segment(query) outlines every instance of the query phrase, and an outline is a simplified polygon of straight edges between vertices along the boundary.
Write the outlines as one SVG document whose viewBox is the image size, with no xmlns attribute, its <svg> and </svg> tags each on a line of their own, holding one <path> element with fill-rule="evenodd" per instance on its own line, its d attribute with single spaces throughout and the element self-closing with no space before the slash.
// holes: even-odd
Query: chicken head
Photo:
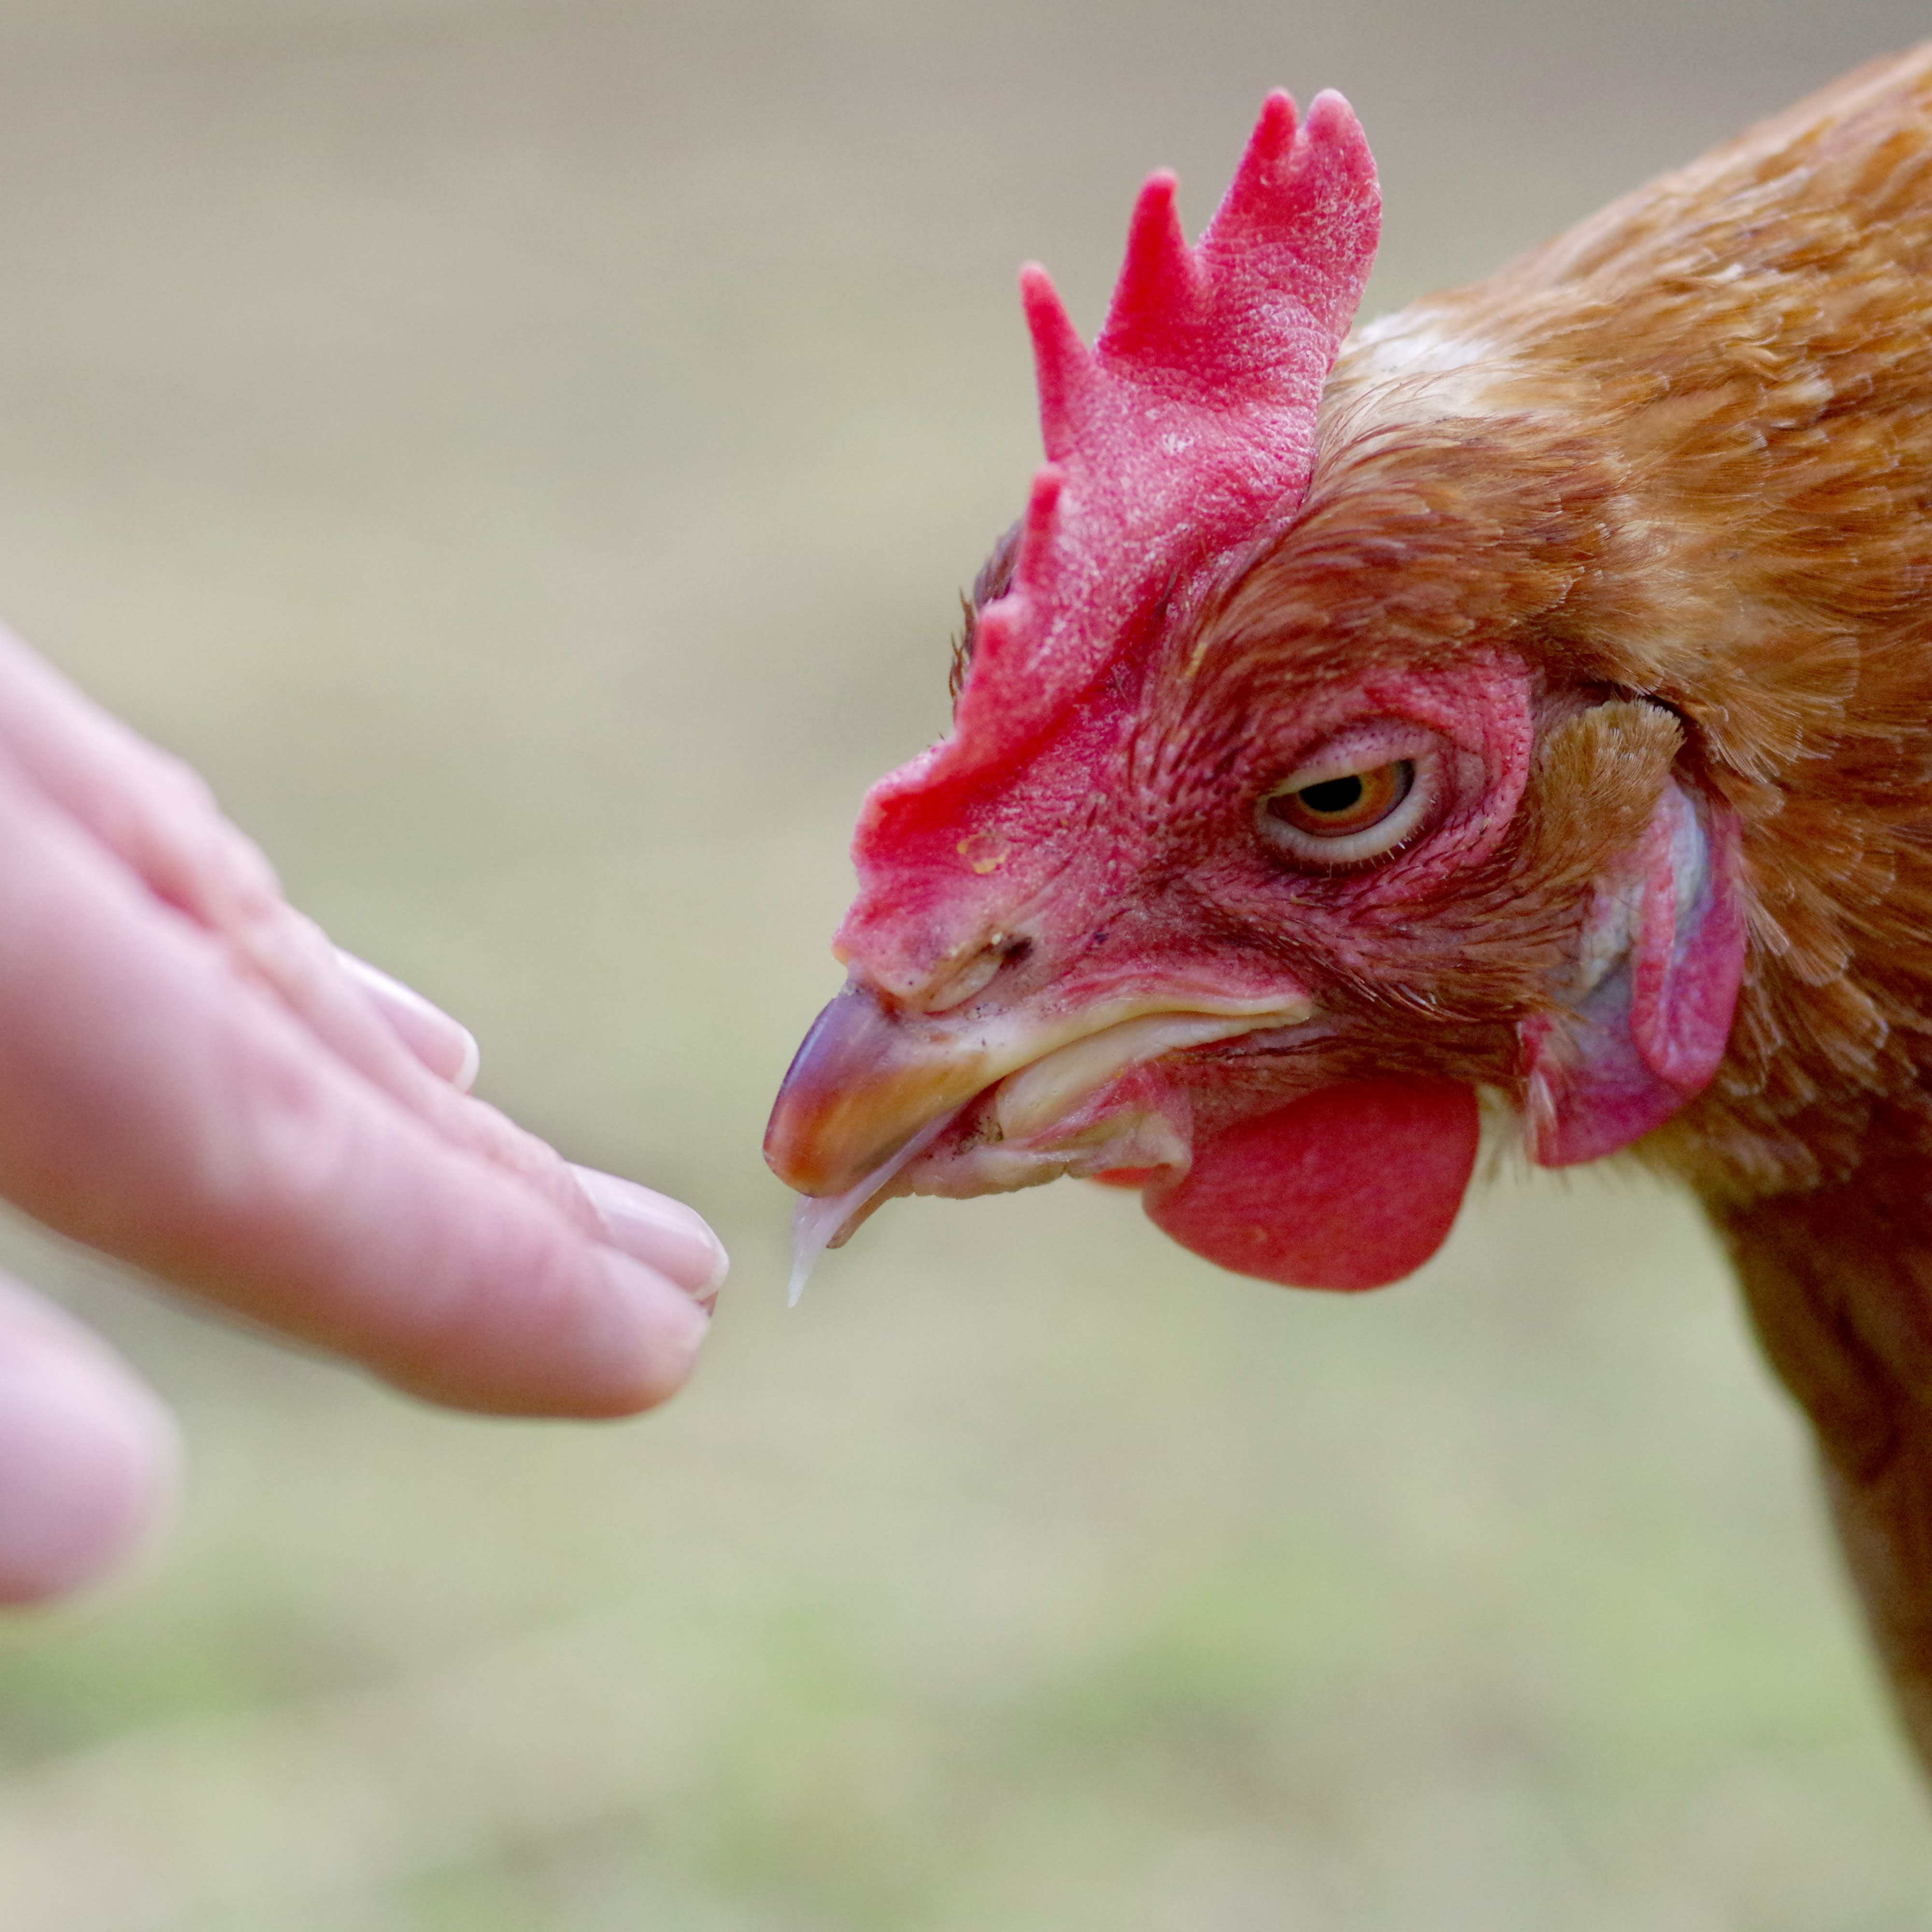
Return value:
<svg viewBox="0 0 1932 1932">
<path fill-rule="evenodd" d="M 1660 1124 L 1708 1081 L 1724 1052 L 1744 954 L 1732 816 L 1696 771 L 1678 716 L 1592 662 L 1584 608 L 1596 473 L 1557 444 L 1537 461 L 1486 462 L 1482 430 L 1431 404 L 1394 413 L 1324 392 L 1374 253 L 1379 202 L 1366 142 L 1339 95 L 1318 96 L 1304 126 L 1280 93 L 1268 100 L 1225 202 L 1197 246 L 1183 239 L 1169 175 L 1146 184 L 1106 325 L 1089 350 L 1036 267 L 1022 284 L 1037 361 L 1046 457 L 1023 516 L 982 572 L 958 656 L 954 730 L 868 796 L 854 846 L 860 891 L 836 941 L 850 976 L 801 1047 L 772 1114 L 766 1157 L 835 1240 L 891 1194 L 980 1195 L 1070 1175 L 1140 1188 L 1150 1218 L 1181 1244 L 1223 1268 L 1286 1285 L 1364 1289 L 1412 1272 L 1448 1234 L 1477 1158 L 1480 1093 L 1513 1109 L 1537 1161 L 1561 1166 L 1614 1152 Z"/>
</svg>

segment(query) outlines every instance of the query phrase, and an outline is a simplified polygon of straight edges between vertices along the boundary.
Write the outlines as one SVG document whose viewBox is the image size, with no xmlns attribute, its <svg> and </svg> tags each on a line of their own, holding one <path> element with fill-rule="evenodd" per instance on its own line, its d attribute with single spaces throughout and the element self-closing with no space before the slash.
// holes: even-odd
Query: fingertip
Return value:
<svg viewBox="0 0 1932 1932">
<path fill-rule="evenodd" d="M 597 1252 L 614 1316 L 614 1346 L 602 1353 L 603 1366 L 611 1371 L 602 1403 L 583 1412 L 614 1417 L 632 1414 L 657 1406 L 680 1390 L 690 1378 L 710 1326 L 709 1313 L 682 1286 L 646 1264 L 612 1249 L 600 1248 Z"/>
<path fill-rule="evenodd" d="M 698 1212 L 674 1198 L 608 1173 L 572 1164 L 571 1174 L 598 1211 L 611 1246 L 670 1280 L 709 1310 L 729 1273 L 729 1258 L 718 1237 Z"/>
<path fill-rule="evenodd" d="M 28 1605 L 65 1596 L 106 1580 L 155 1538 L 172 1515 L 179 1489 L 182 1454 L 178 1426 L 160 1400 L 105 1353 L 62 1343 L 22 1346 L 0 1361 L 0 1604 Z"/>
<path fill-rule="evenodd" d="M 628 1255 L 604 1249 L 598 1258 L 614 1293 L 628 1306 L 635 1324 L 638 1341 L 635 1409 L 652 1408 L 679 1391 L 689 1379 L 710 1329 L 710 1316 L 677 1282 Z"/>
<path fill-rule="evenodd" d="M 581 1240 L 550 1288 L 520 1310 L 510 1324 L 464 1322 L 460 1332 L 428 1330 L 414 1336 L 406 1348 L 364 1356 L 387 1381 L 418 1397 L 442 1406 L 496 1414 L 582 1420 L 613 1420 L 634 1415 L 666 1401 L 688 1382 L 708 1330 L 710 1316 L 690 1293 L 658 1271 L 608 1246 Z"/>
<path fill-rule="evenodd" d="M 480 1069 L 480 1047 L 473 1034 L 416 989 L 352 953 L 337 947 L 336 958 L 346 974 L 354 980 L 412 1054 L 437 1076 L 464 1093 L 472 1089 Z"/>
</svg>

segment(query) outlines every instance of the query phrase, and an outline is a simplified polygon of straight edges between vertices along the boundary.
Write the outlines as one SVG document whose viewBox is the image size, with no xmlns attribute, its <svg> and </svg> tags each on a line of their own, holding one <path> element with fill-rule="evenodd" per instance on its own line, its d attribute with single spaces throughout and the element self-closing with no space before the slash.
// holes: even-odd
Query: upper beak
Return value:
<svg viewBox="0 0 1932 1932">
<path fill-rule="evenodd" d="M 1070 1012 L 998 1011 L 933 1015 L 889 1009 L 868 986 L 853 982 L 824 1010 L 801 1046 L 778 1095 L 764 1144 L 767 1163 L 790 1186 L 807 1196 L 839 1196 L 873 1174 L 928 1124 L 1004 1079 L 992 1124 L 996 1135 L 1019 1141 L 1043 1132 L 1067 1108 L 1130 1066 L 1178 1050 L 1262 1029 L 1298 1025 L 1311 1017 L 1312 1003 L 1297 995 L 1235 999 L 1144 994 L 1104 999 Z"/>
<path fill-rule="evenodd" d="M 800 1192 L 818 1196 L 842 1193 L 887 1160 L 928 1121 L 960 1105 L 998 1077 L 987 1044 L 959 1030 L 949 1035 L 928 1016 L 893 1012 L 865 986 L 850 984 L 819 1015 L 795 1056 L 777 1097 L 764 1142 L 766 1160 L 778 1178 Z"/>
</svg>

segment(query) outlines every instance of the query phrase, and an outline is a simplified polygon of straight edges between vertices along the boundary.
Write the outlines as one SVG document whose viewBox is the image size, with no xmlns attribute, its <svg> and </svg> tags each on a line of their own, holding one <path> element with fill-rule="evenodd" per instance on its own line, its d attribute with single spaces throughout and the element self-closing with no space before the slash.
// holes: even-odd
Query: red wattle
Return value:
<svg viewBox="0 0 1932 1932">
<path fill-rule="evenodd" d="M 1365 1081 L 1345 1083 L 1305 1096 L 1274 1112 L 1238 1122 L 1196 1144 L 1192 1166 L 1178 1182 L 1150 1184 L 1143 1196 L 1149 1218 L 1182 1246 L 1225 1269 L 1285 1286 L 1353 1291 L 1383 1286 L 1412 1272 L 1437 1251 L 1452 1227 L 1475 1162 L 1480 1132 L 1474 1090 L 1441 1082 Z"/>
</svg>

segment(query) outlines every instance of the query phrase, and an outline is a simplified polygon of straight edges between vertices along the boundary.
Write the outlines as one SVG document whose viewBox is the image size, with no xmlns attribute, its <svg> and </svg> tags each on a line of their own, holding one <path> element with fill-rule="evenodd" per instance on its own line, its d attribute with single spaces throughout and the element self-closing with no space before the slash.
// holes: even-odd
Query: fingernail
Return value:
<svg viewBox="0 0 1932 1932">
<path fill-rule="evenodd" d="M 572 1166 L 573 1177 L 601 1215 L 612 1246 L 670 1277 L 706 1310 L 712 1305 L 728 1272 L 728 1257 L 716 1235 L 697 1212 L 674 1198 L 601 1171 Z"/>
<path fill-rule="evenodd" d="M 338 948 L 338 958 L 344 969 L 371 998 L 403 1042 L 427 1067 L 461 1091 L 469 1092 L 480 1068 L 480 1048 L 470 1031 L 418 991 L 355 955 Z"/>
<path fill-rule="evenodd" d="M 475 1036 L 458 1022 L 452 1020 L 448 1022 L 461 1035 L 462 1057 L 454 1072 L 448 1076 L 449 1083 L 460 1092 L 467 1094 L 472 1089 L 480 1071 L 481 1060 L 480 1046 Z"/>
</svg>

